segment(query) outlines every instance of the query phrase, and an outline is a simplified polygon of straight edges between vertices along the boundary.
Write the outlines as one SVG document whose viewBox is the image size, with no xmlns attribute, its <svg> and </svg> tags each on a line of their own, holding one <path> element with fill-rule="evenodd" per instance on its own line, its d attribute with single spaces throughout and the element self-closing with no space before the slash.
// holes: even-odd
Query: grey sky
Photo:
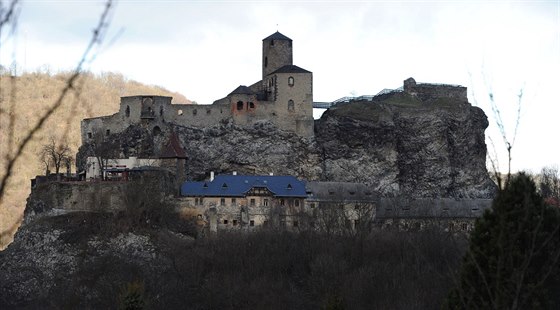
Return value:
<svg viewBox="0 0 560 310">
<path fill-rule="evenodd" d="M 302 1 L 119 1 L 117 5 L 106 42 L 115 37 L 114 43 L 105 47 L 88 69 L 95 72 L 108 71 L 119 72 L 132 79 L 178 91 L 202 104 L 207 104 L 226 95 L 241 84 L 248 85 L 260 80 L 261 71 L 261 39 L 278 30 L 294 40 L 294 64 L 314 72 L 314 100 L 331 101 L 344 96 L 374 94 L 382 89 L 400 87 L 404 78 L 413 77 L 420 82 L 460 84 L 470 88 L 470 102 L 479 104 L 486 112 L 492 124 L 492 115 L 487 102 L 488 89 L 492 89 L 501 108 L 508 132 L 513 133 L 516 96 L 520 89 L 524 89 L 523 115 L 517 143 L 514 148 L 514 168 L 538 170 L 543 165 L 559 164 L 560 146 L 549 141 L 550 133 L 560 132 L 558 121 L 560 110 L 556 91 L 560 82 L 560 1 L 522 2 L 490 1 L 394 1 L 316 2 Z M 100 1 L 28 1 L 23 4 L 16 45 L 16 61 L 28 71 L 47 65 L 53 70 L 71 68 L 80 56 L 103 6 Z M 0 62 L 5 66 L 12 61 L 13 46 L 5 45 L 0 49 Z M 492 127 L 487 132 L 502 149 L 498 132 Z"/>
</svg>

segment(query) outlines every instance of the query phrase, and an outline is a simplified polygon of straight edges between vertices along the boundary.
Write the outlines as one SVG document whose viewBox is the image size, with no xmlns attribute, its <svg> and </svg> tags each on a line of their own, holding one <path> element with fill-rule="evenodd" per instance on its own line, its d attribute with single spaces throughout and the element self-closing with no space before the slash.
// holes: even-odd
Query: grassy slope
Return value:
<svg viewBox="0 0 560 310">
<path fill-rule="evenodd" d="M 60 108 L 50 119 L 32 141 L 23 155 L 16 163 L 11 180 L 6 189 L 6 194 L 0 208 L 0 250 L 9 243 L 21 217 L 30 188 L 30 179 L 39 174 L 44 174 L 44 168 L 40 165 L 37 155 L 42 144 L 51 137 L 68 142 L 74 155 L 80 144 L 80 119 L 112 114 L 118 111 L 120 96 L 147 94 L 173 96 L 173 103 L 189 103 L 190 101 L 181 94 L 171 92 L 158 86 L 151 86 L 128 80 L 119 74 L 105 73 L 100 75 L 86 74 L 81 77 L 78 84 L 80 89 L 79 94 L 74 93 L 68 97 Z M 12 153 L 15 148 L 41 116 L 57 99 L 70 73 L 61 73 L 54 75 L 43 73 L 28 73 L 13 79 L 8 75 L 0 76 L 0 153 L 0 176 L 4 175 L 6 164 L 6 156 Z M 10 124 L 13 124 L 13 139 L 9 138 Z"/>
</svg>

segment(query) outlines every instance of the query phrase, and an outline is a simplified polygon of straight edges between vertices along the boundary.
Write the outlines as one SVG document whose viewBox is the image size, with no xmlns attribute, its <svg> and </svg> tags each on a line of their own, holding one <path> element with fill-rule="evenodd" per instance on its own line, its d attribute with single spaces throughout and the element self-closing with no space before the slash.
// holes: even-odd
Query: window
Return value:
<svg viewBox="0 0 560 310">
<path fill-rule="evenodd" d="M 131 107 L 127 106 L 125 112 L 126 117 L 129 117 L 130 115 L 130 108 Z"/>
<path fill-rule="evenodd" d="M 461 228 L 462 226 L 462 230 L 466 231 L 468 228 L 468 227 L 467 223 L 462 223 Z"/>
<path fill-rule="evenodd" d="M 223 224 L 226 225 L 228 224 L 228 220 L 226 219 L 227 220 L 223 220 Z"/>
<path fill-rule="evenodd" d="M 296 199 L 295 202 L 295 206 L 298 207 L 299 207 L 300 203 L 299 200 Z"/>
<path fill-rule="evenodd" d="M 290 184 L 288 184 L 287 187 L 288 190 L 291 190 L 292 189 L 292 185 Z"/>
<path fill-rule="evenodd" d="M 295 86 L 294 85 L 294 78 L 290 76 L 288 79 L 288 85 L 291 87 Z"/>
<path fill-rule="evenodd" d="M 211 114 L 211 109 L 207 109 L 206 112 L 207 114 Z"/>
<path fill-rule="evenodd" d="M 223 189 L 227 189 L 228 187 L 226 183 L 223 183 L 222 188 Z"/>
<path fill-rule="evenodd" d="M 106 131 L 106 135 L 109 136 L 110 135 L 110 131 L 108 128 Z"/>
<path fill-rule="evenodd" d="M 243 110 L 243 107 L 244 105 L 242 101 L 238 101 L 237 104 L 237 110 Z"/>
<path fill-rule="evenodd" d="M 203 205 L 203 198 L 201 198 L 203 197 L 199 198 L 199 204 L 202 205 Z"/>
<path fill-rule="evenodd" d="M 183 115 L 183 110 L 179 109 L 177 112 L 177 113 L 179 116 Z"/>
<path fill-rule="evenodd" d="M 280 199 L 280 205 L 283 206 L 285 205 L 285 203 L 284 199 Z"/>
<path fill-rule="evenodd" d="M 270 46 L 274 46 L 274 40 L 271 40 L 270 42 Z"/>
<path fill-rule="evenodd" d="M 315 208 L 315 203 L 311 203 L 310 206 L 310 208 Z"/>
<path fill-rule="evenodd" d="M 268 226 L 269 221 L 268 220 L 264 220 L 263 225 L 264 226 Z"/>
<path fill-rule="evenodd" d="M 250 102 L 249 101 L 248 106 L 250 109 L 254 109 L 255 107 L 254 103 L 252 102 Z"/>
<path fill-rule="evenodd" d="M 197 111 L 195 108 L 192 113 L 194 114 L 192 115 L 197 115 Z"/>
<path fill-rule="evenodd" d="M 290 99 L 288 102 L 288 111 L 294 111 L 295 109 L 294 101 Z"/>
<path fill-rule="evenodd" d="M 263 204 L 265 207 L 268 206 L 268 199 L 264 199 Z"/>
<path fill-rule="evenodd" d="M 250 226 L 254 226 L 255 222 L 254 224 L 254 220 L 250 220 Z"/>
<path fill-rule="evenodd" d="M 266 68 L 268 64 L 268 59 L 266 56 L 265 59 L 264 64 L 265 68 Z"/>
<path fill-rule="evenodd" d="M 88 131 L 87 136 L 90 140 L 92 138 L 92 134 L 93 133 L 89 132 Z"/>
<path fill-rule="evenodd" d="M 225 198 L 221 198 L 220 200 L 220 204 L 221 206 L 225 206 Z"/>
<path fill-rule="evenodd" d="M 251 206 L 255 206 L 255 199 L 250 199 L 250 204 Z"/>
<path fill-rule="evenodd" d="M 153 129 L 153 134 L 154 136 L 158 136 L 161 132 L 161 128 L 159 126 L 155 126 Z"/>
<path fill-rule="evenodd" d="M 238 222 L 237 220 L 233 220 L 233 226 L 237 226 Z"/>
<path fill-rule="evenodd" d="M 232 198 L 231 201 L 231 203 L 234 207 L 236 204 L 236 198 Z"/>
<path fill-rule="evenodd" d="M 160 116 L 163 116 L 163 106 L 160 106 L 160 111 L 159 112 Z"/>
<path fill-rule="evenodd" d="M 298 221 L 293 221 L 293 227 L 298 227 L 299 225 Z"/>
</svg>

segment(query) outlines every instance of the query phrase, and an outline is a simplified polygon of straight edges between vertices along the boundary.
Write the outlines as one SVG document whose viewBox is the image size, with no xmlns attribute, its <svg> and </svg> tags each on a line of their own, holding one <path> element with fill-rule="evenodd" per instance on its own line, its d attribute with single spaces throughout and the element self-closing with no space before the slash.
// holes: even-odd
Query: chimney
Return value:
<svg viewBox="0 0 560 310">
<path fill-rule="evenodd" d="M 233 171 L 232 175 L 235 175 L 233 176 L 237 175 L 237 172 L 236 171 Z"/>
<path fill-rule="evenodd" d="M 211 171 L 210 174 L 210 181 L 211 183 L 214 179 L 214 171 Z"/>
</svg>

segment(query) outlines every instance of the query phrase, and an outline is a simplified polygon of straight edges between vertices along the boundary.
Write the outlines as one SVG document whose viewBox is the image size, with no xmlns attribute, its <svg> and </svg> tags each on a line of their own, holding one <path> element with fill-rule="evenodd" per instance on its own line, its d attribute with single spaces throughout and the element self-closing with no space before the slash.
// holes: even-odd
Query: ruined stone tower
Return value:
<svg viewBox="0 0 560 310">
<path fill-rule="evenodd" d="M 262 68 L 262 77 L 263 79 L 271 73 L 280 68 L 287 65 L 292 65 L 293 63 L 292 40 L 277 31 L 277 32 L 263 39 Z"/>
</svg>

